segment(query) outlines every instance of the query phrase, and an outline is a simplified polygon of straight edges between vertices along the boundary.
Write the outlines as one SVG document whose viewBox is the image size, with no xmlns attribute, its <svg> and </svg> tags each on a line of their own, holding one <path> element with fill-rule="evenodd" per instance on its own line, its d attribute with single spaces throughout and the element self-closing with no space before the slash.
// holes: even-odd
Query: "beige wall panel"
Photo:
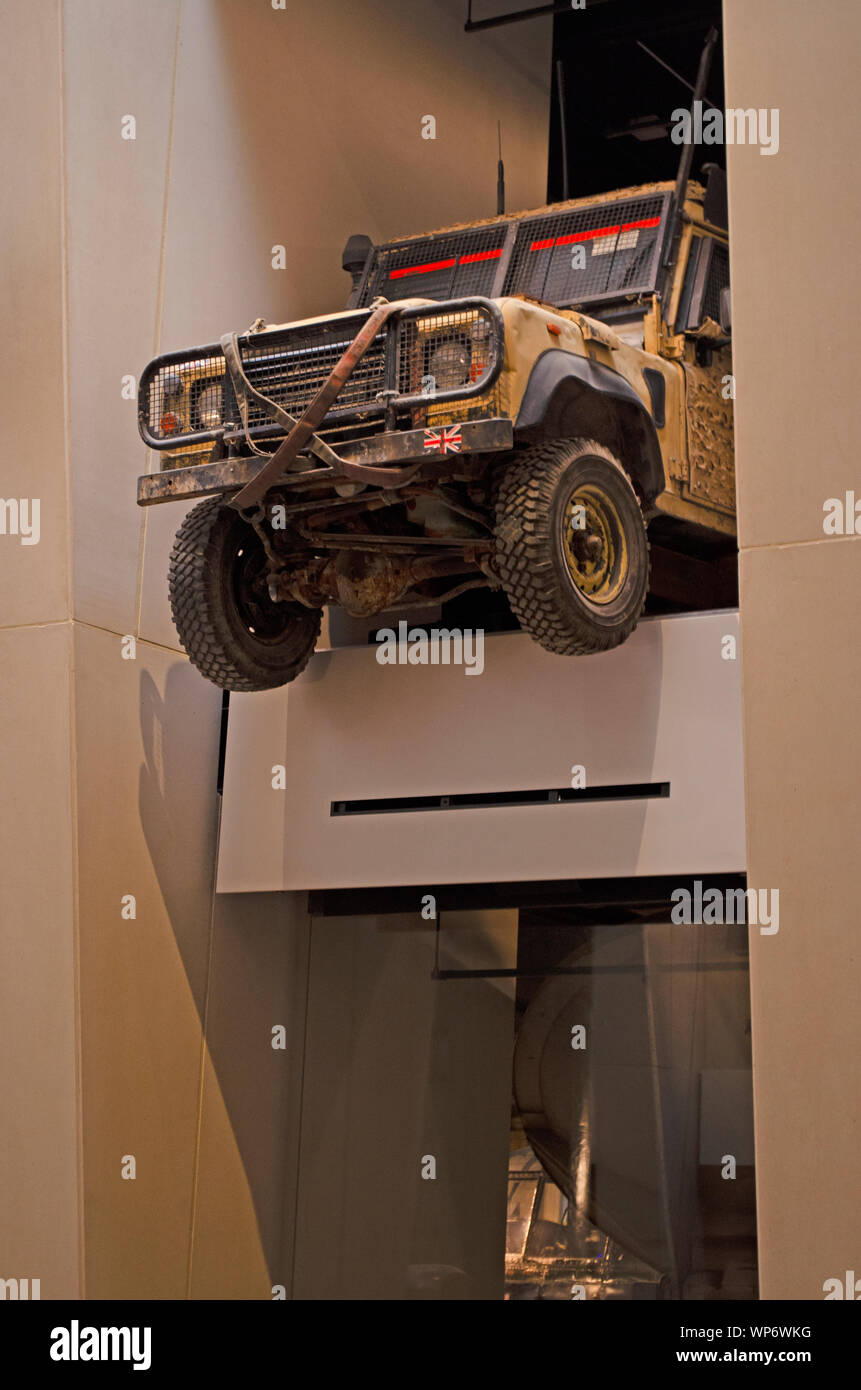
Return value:
<svg viewBox="0 0 861 1390">
<path fill-rule="evenodd" d="M 146 468 L 146 454 L 137 432 L 137 402 L 122 398 L 122 376 L 139 374 L 156 349 L 159 284 L 178 0 L 89 0 L 74 0 L 64 8 L 66 150 L 70 360 L 70 419 L 74 516 L 75 612 L 79 619 L 122 633 L 135 631 L 141 513 L 135 504 L 135 479 Z M 122 118 L 132 115 L 136 122 L 136 139 L 122 139 Z"/>
<path fill-rule="evenodd" d="M 0 357 L 0 499 L 39 499 L 39 544 L 23 544 L 20 534 L 0 534 L 0 591 L 3 595 L 2 625 L 57 621 L 67 616 L 67 523 L 64 413 L 63 300 L 61 233 L 61 134 L 58 7 L 52 0 L 35 5 L 24 0 L 11 0 L 0 11 L 0 122 L 7 151 L 0 204 L 0 313 L 4 334 Z"/>
<path fill-rule="evenodd" d="M 216 901 L 207 1028 L 207 1063 L 203 1095 L 191 1289 L 191 1298 L 272 1298 L 272 1285 L 283 1285 L 289 1298 L 291 1289 L 308 964 L 309 922 L 305 910 L 305 895 L 221 895 Z M 273 1027 L 285 1027 L 284 1047 L 273 1048 Z"/>
<path fill-rule="evenodd" d="M 857 719 L 857 693 L 861 685 L 861 649 L 856 638 L 858 596 L 861 591 L 861 540 L 836 539 L 811 546 L 774 548 L 743 553 L 741 571 L 742 655 L 744 685 L 750 886 L 779 890 L 780 930 L 774 937 L 750 933 L 760 1287 L 763 1298 L 822 1299 L 824 1280 L 857 1268 L 861 1237 L 861 1111 L 857 1061 L 861 1053 L 861 1011 L 858 1006 L 861 947 L 858 928 L 858 828 L 861 821 L 861 734 Z"/>
<path fill-rule="evenodd" d="M 190 1273 L 189 1297 L 198 1300 L 270 1300 L 273 1281 L 268 1270 L 248 1176 L 229 1110 L 208 1050 L 205 1057 L 201 1119 L 201 1145 L 196 1172 L 195 1221 L 192 1230 L 192 1261 Z"/>
<path fill-rule="evenodd" d="M 185 0 L 182 13 L 165 255 L 164 305 L 160 352 L 216 341 L 225 331 L 245 329 L 259 315 L 276 322 L 344 309 L 351 282 L 341 268 L 341 252 L 349 234 L 362 231 L 379 240 L 496 212 L 496 120 L 502 118 L 509 208 L 540 205 L 545 197 L 551 25 L 546 21 L 491 35 L 464 35 L 461 0 L 393 5 L 389 1 L 293 0 L 283 11 L 241 0 Z M 172 505 L 148 510 L 140 630 L 147 639 L 178 647 L 169 610 L 165 578 L 170 547 L 183 512 Z M 436 140 L 422 139 L 422 116 L 436 115 Z M 287 269 L 272 269 L 272 247 L 286 246 Z M 139 447 L 137 472 L 145 472 L 145 452 Z"/>
<path fill-rule="evenodd" d="M 416 914 L 313 920 L 296 1241 L 294 1297 L 320 1299 L 403 1299 L 429 1281 L 429 1266 L 445 1266 L 457 1298 L 501 1298 L 503 1281 L 514 1006 L 509 983 L 484 979 L 433 981 L 434 924 L 423 920 Z M 477 936 L 489 932 L 482 965 L 515 964 L 516 913 L 494 914 L 505 926 L 491 931 L 490 914 L 476 914 L 471 940 L 465 914 L 458 914 L 451 951 L 442 956 L 447 968 L 478 964 Z M 436 1158 L 436 1179 L 421 1178 L 422 1160 Z"/>
<path fill-rule="evenodd" d="M 3 773 L 3 795 L 0 799 L 0 840 L 5 850 L 0 880 L 0 1017 L 3 1025 L 0 1052 L 0 1194 L 0 1278 L 40 1279 L 43 1300 L 79 1297 L 79 1232 L 78 1091 L 77 1087 L 72 805 L 70 791 L 71 647 L 69 626 L 59 624 L 0 633 L 0 707 L 3 711 L 0 751 Z"/>
<path fill-rule="evenodd" d="M 857 81 L 861 48 L 861 9 L 855 0 L 828 0 L 815 6 L 804 0 L 724 0 L 727 106 L 780 109 L 779 152 L 762 156 L 756 146 L 728 146 L 731 263 L 734 310 L 735 412 L 740 545 L 749 546 L 822 538 L 823 502 L 858 487 L 858 449 L 861 427 L 857 327 L 861 314 L 861 280 L 857 274 L 855 230 L 861 219 L 861 186 L 854 174 L 858 131 L 861 126 L 861 84 Z"/>
<path fill-rule="evenodd" d="M 87 1293 L 90 1298 L 180 1298 L 186 1295 L 201 1065 L 201 1024 L 205 998 L 217 805 L 215 789 L 221 696 L 181 658 L 139 642 L 136 660 L 122 660 L 119 637 L 81 625 L 76 640 L 77 691 L 78 815 L 80 849 L 81 994 L 84 1108 Z M 136 1180 L 121 1178 L 121 1161 L 127 1153 L 136 1157 Z M 130 893 L 136 897 L 136 919 L 123 920 L 121 899 Z"/>
<path fill-rule="evenodd" d="M 728 147 L 736 376 L 736 449 L 740 518 L 744 726 L 749 882 L 780 892 L 780 932 L 773 937 L 752 936 L 752 998 L 760 1287 L 764 1298 L 823 1298 L 823 1281 L 856 1268 L 861 1231 L 856 1192 L 861 1175 L 858 1061 L 861 1024 L 858 1011 L 857 852 L 861 750 L 855 715 L 861 660 L 855 635 L 861 579 L 861 544 L 853 538 L 824 538 L 823 502 L 856 487 L 861 421 L 856 328 L 861 301 L 850 253 L 861 200 L 853 173 L 859 117 L 858 58 L 861 42 L 861 11 L 853 0 L 831 0 L 813 7 L 801 0 L 724 0 L 727 105 L 780 109 L 780 153 L 763 157 L 754 146 Z"/>
<path fill-rule="evenodd" d="M 459 0 L 407 0 L 397 7 L 388 1 L 292 0 L 285 10 L 233 0 L 188 0 L 183 9 L 169 213 L 164 347 L 211 341 L 230 327 L 243 328 L 260 313 L 275 321 L 343 308 L 351 282 L 341 268 L 342 245 L 355 230 L 381 240 L 496 212 L 497 118 L 502 118 L 509 208 L 538 205 L 545 199 L 550 23 L 540 22 L 490 36 L 463 34 L 464 8 Z M 271 246 L 286 245 L 288 269 L 271 269 Z M 422 139 L 422 116 L 436 115 L 436 140 Z"/>
</svg>

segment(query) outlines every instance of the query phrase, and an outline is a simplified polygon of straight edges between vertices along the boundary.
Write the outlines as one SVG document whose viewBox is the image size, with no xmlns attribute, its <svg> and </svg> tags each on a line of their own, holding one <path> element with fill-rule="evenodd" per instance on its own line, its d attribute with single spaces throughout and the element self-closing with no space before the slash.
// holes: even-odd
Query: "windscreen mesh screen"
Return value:
<svg viewBox="0 0 861 1390">
<path fill-rule="evenodd" d="M 609 295 L 647 292 L 655 288 L 665 197 L 661 195 L 618 203 L 606 203 L 521 221 L 506 279 L 505 294 L 521 293 L 560 306 Z"/>
<path fill-rule="evenodd" d="M 729 255 L 728 248 L 716 243 L 712 246 L 712 255 L 700 313 L 700 320 L 710 317 L 716 322 L 720 323 L 720 301 L 721 291 L 729 285 Z"/>
<path fill-rule="evenodd" d="M 461 230 L 429 238 L 375 248 L 361 303 L 366 306 L 379 294 L 391 300 L 415 297 L 442 300 L 477 294 L 488 296 L 493 287 L 502 255 L 507 227 L 505 223 L 485 227 Z"/>
<path fill-rule="evenodd" d="M 379 294 L 390 300 L 415 297 L 443 300 L 474 294 L 489 296 L 523 294 L 560 307 L 624 295 L 650 293 L 656 288 L 663 235 L 670 198 L 667 192 L 559 210 L 541 216 L 515 219 L 374 248 L 359 301 L 366 307 Z"/>
</svg>

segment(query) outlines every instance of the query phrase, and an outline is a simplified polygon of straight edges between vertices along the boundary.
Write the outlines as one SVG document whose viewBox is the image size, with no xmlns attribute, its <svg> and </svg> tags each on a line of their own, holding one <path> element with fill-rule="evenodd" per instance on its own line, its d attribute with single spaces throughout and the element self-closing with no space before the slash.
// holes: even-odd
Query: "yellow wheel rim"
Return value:
<svg viewBox="0 0 861 1390">
<path fill-rule="evenodd" d="M 598 486 L 582 485 L 575 490 L 567 503 L 563 518 L 563 548 L 566 564 L 572 580 L 579 592 L 592 603 L 604 605 L 612 602 L 621 591 L 628 573 L 629 559 L 624 527 L 617 509 L 609 497 Z"/>
</svg>

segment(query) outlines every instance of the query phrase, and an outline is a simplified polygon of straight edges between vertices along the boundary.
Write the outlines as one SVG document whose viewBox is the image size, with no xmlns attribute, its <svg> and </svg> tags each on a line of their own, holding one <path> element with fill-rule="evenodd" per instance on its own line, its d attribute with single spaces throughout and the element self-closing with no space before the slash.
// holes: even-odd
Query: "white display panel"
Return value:
<svg viewBox="0 0 861 1390">
<path fill-rule="evenodd" d="M 608 654 L 577 658 L 551 656 L 520 632 L 487 636 L 482 674 L 468 675 L 465 666 L 379 665 L 374 645 L 319 652 L 296 683 L 269 693 L 231 696 L 217 883 L 219 892 L 235 892 L 729 872 L 745 870 L 739 663 L 730 653 L 738 643 L 738 614 L 726 611 L 644 620 L 625 645 Z M 573 765 L 584 766 L 587 791 L 669 783 L 668 794 L 625 798 L 332 814 L 333 807 L 397 798 L 498 795 L 571 788 Z M 279 765 L 287 769 L 283 790 L 272 786 Z"/>
</svg>

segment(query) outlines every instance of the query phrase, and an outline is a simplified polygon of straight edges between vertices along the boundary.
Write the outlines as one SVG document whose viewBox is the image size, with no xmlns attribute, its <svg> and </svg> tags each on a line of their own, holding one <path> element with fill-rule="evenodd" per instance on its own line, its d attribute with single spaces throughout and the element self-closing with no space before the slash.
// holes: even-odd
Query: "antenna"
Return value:
<svg viewBox="0 0 861 1390">
<path fill-rule="evenodd" d="M 501 132 L 501 121 L 498 120 L 498 154 L 497 179 L 497 215 L 503 215 L 505 211 L 505 194 L 504 167 L 502 157 Z"/>
<path fill-rule="evenodd" d="M 567 137 L 567 126 L 565 96 L 564 71 L 562 60 L 558 59 L 556 65 L 556 75 L 561 144 L 562 180 L 562 200 L 567 201 L 569 197 L 569 175 Z"/>
</svg>

